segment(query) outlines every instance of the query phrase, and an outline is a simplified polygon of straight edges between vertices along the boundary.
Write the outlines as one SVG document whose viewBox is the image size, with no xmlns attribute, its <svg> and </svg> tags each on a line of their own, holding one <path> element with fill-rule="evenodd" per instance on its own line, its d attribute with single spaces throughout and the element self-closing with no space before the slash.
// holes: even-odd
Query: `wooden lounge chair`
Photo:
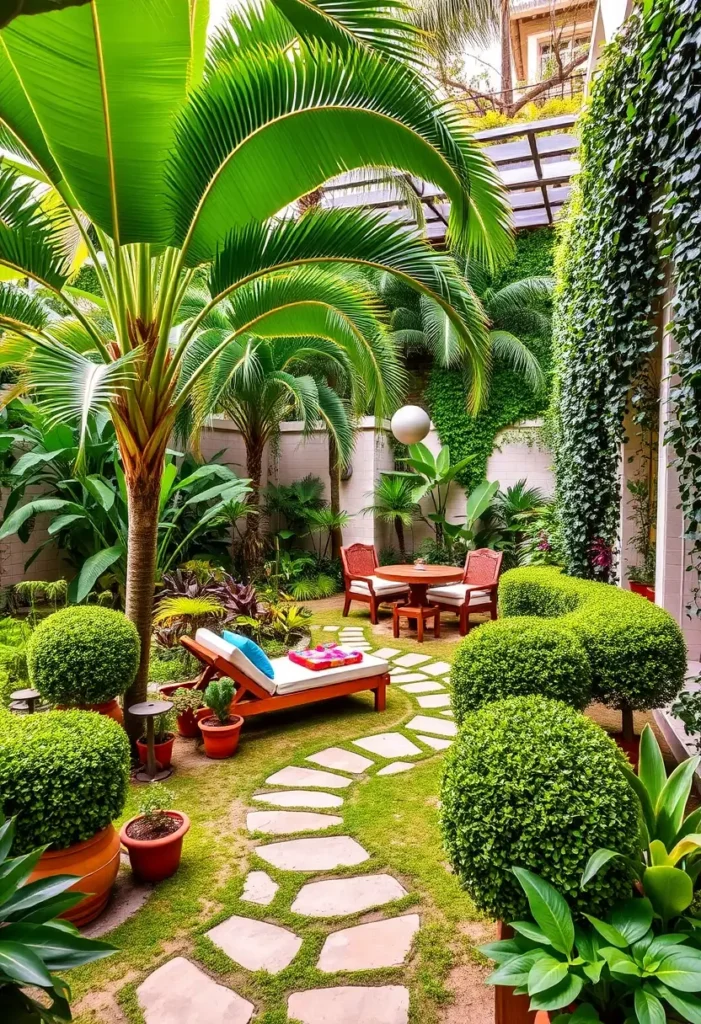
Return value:
<svg viewBox="0 0 701 1024">
<path fill-rule="evenodd" d="M 406 600 L 410 591 L 406 584 L 381 579 L 374 574 L 379 564 L 374 546 L 357 543 L 347 547 L 341 547 L 340 552 L 342 563 L 345 587 L 345 599 L 343 617 L 347 617 L 352 600 L 370 604 L 370 623 L 378 624 L 378 608 L 381 603 L 392 603 Z"/>
<path fill-rule="evenodd" d="M 263 673 L 244 656 L 239 649 L 207 629 L 198 629 L 194 640 L 187 637 L 181 638 L 181 644 L 205 666 L 193 688 L 204 689 L 212 679 L 225 675 L 235 683 L 235 694 L 231 707 L 232 712 L 246 717 L 320 701 L 368 690 L 375 691 L 375 711 L 384 711 L 386 706 L 386 689 L 390 682 L 387 662 L 365 654 L 361 663 L 337 668 L 315 671 L 296 664 L 286 657 L 271 660 L 276 675 L 271 679 Z"/>
<path fill-rule="evenodd" d="M 469 616 L 473 613 L 489 611 L 492 620 L 497 618 L 497 600 L 498 582 L 503 553 L 487 549 L 478 549 L 467 554 L 462 582 L 430 588 L 427 592 L 427 600 L 444 611 L 454 611 L 459 617 L 460 636 L 466 635 L 470 628 Z"/>
</svg>

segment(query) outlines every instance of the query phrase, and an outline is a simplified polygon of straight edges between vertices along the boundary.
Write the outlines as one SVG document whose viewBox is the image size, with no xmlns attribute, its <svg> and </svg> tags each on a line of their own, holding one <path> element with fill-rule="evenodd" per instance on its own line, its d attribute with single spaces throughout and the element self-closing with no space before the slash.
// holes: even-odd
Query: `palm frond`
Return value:
<svg viewBox="0 0 701 1024">
<path fill-rule="evenodd" d="M 221 617 L 226 613 L 218 599 L 211 597 L 168 597 L 162 599 L 159 603 L 153 618 L 154 624 L 160 624 L 179 619 L 216 617 Z"/>
<path fill-rule="evenodd" d="M 187 323 L 203 311 L 210 302 L 211 296 L 202 288 L 191 288 L 185 294 L 174 319 L 175 324 Z M 209 311 L 205 317 L 199 322 L 203 329 L 223 328 L 227 327 L 227 319 L 224 310 L 220 307 L 215 307 Z"/>
<path fill-rule="evenodd" d="M 522 375 L 528 386 L 536 393 L 542 391 L 545 385 L 545 380 L 542 368 L 537 358 L 519 338 L 506 331 L 495 330 L 490 332 L 489 336 L 495 358 L 507 363 L 519 374 Z"/>
<path fill-rule="evenodd" d="M 270 0 L 248 0 L 247 3 L 229 11 L 226 24 L 217 29 L 210 40 L 208 59 L 208 73 L 214 70 L 220 65 L 238 57 L 245 49 L 254 49 L 264 46 L 285 50 L 296 38 L 296 31 L 288 20 L 281 14 Z"/>
<path fill-rule="evenodd" d="M 36 195 L 34 183 L 23 182 L 14 168 L 0 165 L 0 263 L 55 290 L 60 290 L 70 274 L 70 255 L 67 250 L 65 232 L 69 219 L 67 211 L 53 210 L 50 216 L 43 207 L 41 197 Z"/>
<path fill-rule="evenodd" d="M 271 0 L 303 39 L 318 39 L 343 49 L 355 46 L 364 46 L 400 60 L 417 61 L 422 44 L 421 33 L 402 16 L 409 8 L 399 0 L 382 0 L 381 4 L 373 0 Z"/>
<path fill-rule="evenodd" d="M 551 300 L 555 284 L 555 278 L 548 276 L 539 276 L 520 279 L 511 283 L 496 291 L 486 292 L 484 296 L 485 305 L 493 312 L 495 317 L 507 313 L 519 312 L 524 308 L 541 305 Z"/>
<path fill-rule="evenodd" d="M 17 330 L 25 327 L 40 331 L 46 327 L 51 317 L 50 310 L 40 299 L 23 289 L 11 284 L 0 285 L 0 329 L 7 330 Z"/>
<path fill-rule="evenodd" d="M 461 0 L 418 0 L 408 14 L 408 19 L 428 36 L 428 46 L 433 52 L 443 56 L 460 52 L 469 44 L 478 44 L 486 47 L 497 38 L 501 12 L 501 0 L 470 0 L 469 4 Z"/>
<path fill-rule="evenodd" d="M 348 415 L 346 407 L 336 391 L 324 383 L 318 383 L 318 404 L 320 416 L 325 424 L 328 433 L 333 436 L 342 463 L 347 464 L 350 460 L 354 445 L 354 433 Z"/>
</svg>

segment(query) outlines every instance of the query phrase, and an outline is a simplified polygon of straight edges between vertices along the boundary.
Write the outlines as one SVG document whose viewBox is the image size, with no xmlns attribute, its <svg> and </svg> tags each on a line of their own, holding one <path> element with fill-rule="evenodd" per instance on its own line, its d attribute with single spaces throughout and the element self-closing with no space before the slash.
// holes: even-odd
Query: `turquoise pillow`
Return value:
<svg viewBox="0 0 701 1024">
<path fill-rule="evenodd" d="M 223 631 L 223 639 L 238 648 L 246 658 L 250 661 L 265 675 L 270 679 L 274 679 L 274 669 L 270 660 L 262 648 L 249 638 L 229 631 Z"/>
</svg>

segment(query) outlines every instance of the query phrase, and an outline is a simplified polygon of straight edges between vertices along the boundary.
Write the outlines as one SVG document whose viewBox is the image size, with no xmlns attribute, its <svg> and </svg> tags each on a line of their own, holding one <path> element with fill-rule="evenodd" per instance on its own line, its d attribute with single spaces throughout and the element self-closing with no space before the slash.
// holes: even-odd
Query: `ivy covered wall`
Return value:
<svg viewBox="0 0 701 1024">
<path fill-rule="evenodd" d="M 701 8 L 696 0 L 646 0 L 629 21 L 625 34 L 609 47 L 582 124 L 581 171 L 556 256 L 555 343 L 556 374 L 554 392 L 557 485 L 568 571 L 576 575 L 608 579 L 620 512 L 619 469 L 624 418 L 633 381 L 657 343 L 656 323 L 667 267 L 672 269 L 676 294 L 672 304 L 672 332 L 679 350 L 673 366 L 681 376 L 672 393 L 676 419 L 668 425 L 667 440 L 676 454 L 683 508 L 694 547 L 694 565 L 698 569 L 701 514 L 701 175 L 701 90 Z"/>
<path fill-rule="evenodd" d="M 449 445 L 454 462 L 474 454 L 476 459 L 456 478 L 468 491 L 485 478 L 487 462 L 494 448 L 495 437 L 502 429 L 518 421 L 541 415 L 548 406 L 548 390 L 536 396 L 525 383 L 523 377 L 512 370 L 496 363 L 493 372 L 489 398 L 486 408 L 474 418 L 467 412 L 465 385 L 461 371 L 435 368 L 431 373 L 424 397 L 442 444 Z M 553 272 L 553 255 L 555 234 L 552 228 L 546 227 L 522 233 L 517 236 L 514 256 L 493 284 L 499 288 L 526 277 L 550 276 Z M 550 338 L 523 333 L 521 337 L 538 357 L 549 378 L 552 365 Z"/>
</svg>

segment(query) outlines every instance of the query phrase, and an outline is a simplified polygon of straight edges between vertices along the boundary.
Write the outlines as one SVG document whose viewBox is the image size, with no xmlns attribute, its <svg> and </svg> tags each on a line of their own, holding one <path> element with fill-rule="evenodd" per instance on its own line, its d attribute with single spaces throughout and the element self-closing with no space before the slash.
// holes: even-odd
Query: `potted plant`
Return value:
<svg viewBox="0 0 701 1024">
<path fill-rule="evenodd" d="M 173 875 L 177 870 L 181 860 L 183 840 L 190 827 L 190 820 L 185 813 L 167 808 L 174 800 L 173 793 L 160 783 L 148 785 L 139 809 L 140 813 L 122 826 L 120 840 L 127 850 L 132 870 L 137 877 L 146 882 L 159 882 Z"/>
<path fill-rule="evenodd" d="M 203 736 L 206 755 L 211 758 L 220 759 L 231 757 L 237 749 L 243 720 L 241 716 L 231 714 L 230 707 L 234 694 L 234 688 L 231 680 L 224 679 L 210 682 L 204 696 L 206 708 L 210 711 L 210 715 L 198 714 L 199 726 Z"/>
<path fill-rule="evenodd" d="M 181 686 L 174 688 L 169 698 L 172 702 L 177 716 L 177 728 L 180 735 L 186 738 L 196 738 L 199 734 L 199 728 L 195 713 L 203 706 L 203 696 L 200 690 Z"/>
<path fill-rule="evenodd" d="M 654 553 L 650 552 L 652 561 L 648 559 L 643 566 L 631 566 L 626 570 L 626 574 L 631 591 L 640 595 L 654 603 L 655 601 L 655 568 Z"/>
<path fill-rule="evenodd" d="M 19 716 L 0 710 L 0 792 L 5 813 L 16 818 L 12 851 L 15 856 L 28 854 L 40 847 L 44 849 L 28 880 L 35 881 L 59 875 L 79 876 L 80 881 L 70 888 L 91 894 L 62 913 L 79 926 L 96 918 L 106 905 L 119 869 L 120 843 L 111 821 L 121 815 L 125 803 L 130 771 L 130 753 L 128 739 L 123 729 L 109 718 L 74 710 Z"/>
<path fill-rule="evenodd" d="M 28 643 L 27 654 L 30 679 L 45 701 L 60 708 L 72 707 L 100 712 L 122 723 L 123 715 L 117 699 L 126 691 L 133 681 L 139 664 L 140 644 L 137 628 L 120 612 L 93 606 L 79 606 L 61 610 L 44 619 L 33 633 Z"/>
<path fill-rule="evenodd" d="M 175 715 L 174 710 L 155 717 L 154 722 L 154 748 L 156 761 L 164 768 L 171 767 L 172 753 L 175 740 L 173 729 Z M 142 765 L 147 764 L 148 754 L 147 743 L 145 737 L 136 741 L 137 752 Z"/>
</svg>

